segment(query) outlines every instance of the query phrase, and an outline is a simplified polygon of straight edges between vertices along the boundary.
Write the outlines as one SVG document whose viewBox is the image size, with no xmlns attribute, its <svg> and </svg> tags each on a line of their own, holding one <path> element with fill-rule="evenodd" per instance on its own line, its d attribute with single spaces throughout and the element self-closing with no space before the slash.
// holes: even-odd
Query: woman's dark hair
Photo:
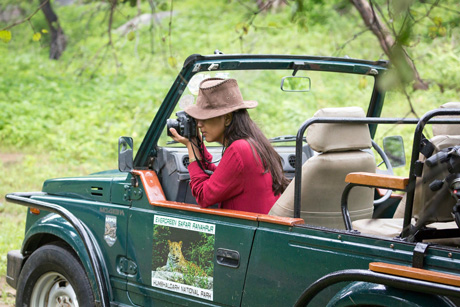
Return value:
<svg viewBox="0 0 460 307">
<path fill-rule="evenodd" d="M 268 140 L 257 125 L 250 117 L 246 109 L 241 109 L 234 112 L 231 124 L 224 129 L 224 143 L 227 148 L 235 141 L 241 139 L 247 140 L 254 151 L 254 148 L 263 163 L 264 171 L 266 172 L 270 172 L 272 179 L 272 188 L 275 194 L 278 195 L 284 191 L 289 183 L 288 179 L 284 175 L 280 157 Z"/>
</svg>

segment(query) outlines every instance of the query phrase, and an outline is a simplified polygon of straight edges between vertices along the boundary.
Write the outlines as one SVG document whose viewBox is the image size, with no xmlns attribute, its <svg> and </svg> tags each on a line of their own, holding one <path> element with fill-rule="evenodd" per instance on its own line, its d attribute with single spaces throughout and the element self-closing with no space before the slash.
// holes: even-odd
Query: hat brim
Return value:
<svg viewBox="0 0 460 307">
<path fill-rule="evenodd" d="M 258 101 L 243 101 L 243 103 L 238 105 L 227 108 L 213 109 L 205 109 L 195 104 L 187 107 L 184 110 L 187 114 L 196 119 L 200 120 L 204 120 L 216 117 L 233 112 L 240 109 L 249 109 L 254 108 L 258 105 Z"/>
</svg>

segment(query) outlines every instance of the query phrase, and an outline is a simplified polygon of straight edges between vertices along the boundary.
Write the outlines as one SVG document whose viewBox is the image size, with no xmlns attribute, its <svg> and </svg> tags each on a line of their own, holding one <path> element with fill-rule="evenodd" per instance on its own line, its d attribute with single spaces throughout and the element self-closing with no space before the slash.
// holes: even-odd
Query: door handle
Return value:
<svg viewBox="0 0 460 307">
<path fill-rule="evenodd" d="M 229 267 L 233 268 L 237 268 L 239 267 L 240 259 L 240 255 L 238 251 L 231 250 L 220 248 L 218 248 L 216 254 L 217 252 L 217 263 L 220 265 Z"/>
</svg>

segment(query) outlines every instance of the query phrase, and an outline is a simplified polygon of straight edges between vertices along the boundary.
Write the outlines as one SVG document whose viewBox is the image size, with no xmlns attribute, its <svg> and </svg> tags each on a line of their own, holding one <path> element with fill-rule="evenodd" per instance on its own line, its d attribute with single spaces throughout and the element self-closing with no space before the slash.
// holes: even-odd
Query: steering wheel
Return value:
<svg viewBox="0 0 460 307">
<path fill-rule="evenodd" d="M 380 156 L 382 159 L 387 169 L 388 173 L 393 174 L 393 169 L 390 161 L 388 157 L 379 145 L 373 140 L 372 141 L 372 145 L 373 147 Z M 373 202 L 374 205 L 378 205 L 384 202 L 389 199 L 392 193 L 392 190 L 387 190 L 387 192 L 381 197 L 377 199 Z"/>
</svg>

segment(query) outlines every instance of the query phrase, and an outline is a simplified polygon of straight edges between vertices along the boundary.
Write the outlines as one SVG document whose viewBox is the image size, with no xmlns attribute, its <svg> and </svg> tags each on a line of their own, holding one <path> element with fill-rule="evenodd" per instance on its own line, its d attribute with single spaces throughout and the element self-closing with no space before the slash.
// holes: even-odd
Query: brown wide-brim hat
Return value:
<svg viewBox="0 0 460 307">
<path fill-rule="evenodd" d="M 223 115 L 241 109 L 255 108 L 258 104 L 257 101 L 244 101 L 236 80 L 234 79 L 209 78 L 202 81 L 199 86 L 199 92 L 196 100 L 196 104 L 186 107 L 185 112 L 194 118 L 199 120 L 203 120 Z"/>
</svg>

